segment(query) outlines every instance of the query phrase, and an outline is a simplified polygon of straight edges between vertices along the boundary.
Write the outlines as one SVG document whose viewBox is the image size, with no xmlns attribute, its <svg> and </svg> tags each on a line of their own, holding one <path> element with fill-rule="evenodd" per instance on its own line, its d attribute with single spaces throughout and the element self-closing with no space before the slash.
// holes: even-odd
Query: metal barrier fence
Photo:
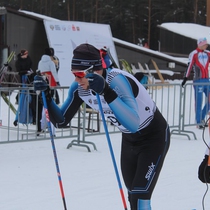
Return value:
<svg viewBox="0 0 210 210">
<path fill-rule="evenodd" d="M 171 135 L 181 135 L 185 136 L 189 139 L 196 139 L 196 135 L 192 130 L 196 127 L 194 105 L 195 107 L 194 98 L 194 92 L 192 83 L 187 83 L 184 89 L 181 87 L 180 83 L 175 84 L 167 83 L 163 84 L 152 84 L 148 85 L 148 91 L 160 111 L 168 122 L 171 130 Z M 15 112 L 18 108 L 18 106 L 15 102 L 15 98 L 22 88 L 1 88 L 0 89 L 1 98 L 0 96 L 0 143 L 22 142 L 26 141 L 41 140 L 49 139 L 49 134 L 47 130 L 43 133 L 37 136 L 37 132 L 36 125 L 31 124 L 25 125 L 19 124 L 15 127 L 13 123 L 15 119 Z M 64 138 L 72 139 L 67 148 L 74 146 L 79 146 L 87 148 L 88 151 L 91 151 L 91 147 L 96 150 L 96 145 L 92 142 L 86 141 L 86 137 L 97 135 L 103 135 L 105 134 L 99 113 L 91 109 L 82 106 L 69 125 L 62 129 L 56 129 L 56 135 L 55 139 Z M 60 87 L 58 90 L 61 104 L 62 104 L 67 95 L 68 87 Z M 109 122 L 106 123 L 110 134 L 119 132 L 119 130 Z M 30 90 L 33 90 L 33 87 L 28 87 L 26 93 L 31 95 Z M 36 116 L 36 124 L 37 122 L 37 114 Z"/>
</svg>

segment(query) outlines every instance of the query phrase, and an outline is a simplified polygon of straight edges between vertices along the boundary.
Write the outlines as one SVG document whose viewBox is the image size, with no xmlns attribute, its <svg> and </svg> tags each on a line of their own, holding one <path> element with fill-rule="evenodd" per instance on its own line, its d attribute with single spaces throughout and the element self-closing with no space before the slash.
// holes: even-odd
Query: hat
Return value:
<svg viewBox="0 0 210 210">
<path fill-rule="evenodd" d="M 51 49 L 52 48 L 45 48 L 45 53 L 43 54 L 50 56 L 54 55 L 53 54 L 53 53 Z"/>
<path fill-rule="evenodd" d="M 54 56 L 54 48 L 49 48 L 51 51 L 52 56 Z"/>
<path fill-rule="evenodd" d="M 26 49 L 22 49 L 20 52 L 21 57 L 22 56 L 28 54 L 28 51 Z"/>
<path fill-rule="evenodd" d="M 80 70 L 84 70 L 92 66 L 93 64 L 93 70 L 101 70 L 102 68 L 102 63 L 99 50 L 93 46 L 89 44 L 81 44 L 74 49 L 73 54 L 72 63 L 71 65 L 72 69 Z"/>
<path fill-rule="evenodd" d="M 205 45 L 208 44 L 207 41 L 206 37 L 202 37 L 204 38 L 199 38 L 197 41 L 197 45 L 200 47 Z"/>
</svg>

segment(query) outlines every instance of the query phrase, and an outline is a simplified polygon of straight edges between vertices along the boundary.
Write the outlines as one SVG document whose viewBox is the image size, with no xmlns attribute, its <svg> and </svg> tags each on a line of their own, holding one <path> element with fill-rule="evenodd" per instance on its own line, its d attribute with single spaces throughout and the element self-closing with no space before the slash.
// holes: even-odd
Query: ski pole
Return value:
<svg viewBox="0 0 210 210">
<path fill-rule="evenodd" d="M 104 128 L 106 135 L 109 148 L 113 164 L 116 176 L 118 183 L 119 188 L 121 197 L 122 199 L 123 205 L 125 210 L 127 210 L 127 207 L 124 194 L 121 183 L 120 178 L 118 171 L 117 166 L 115 159 L 113 150 L 110 138 L 107 127 L 103 111 L 99 95 L 97 93 L 96 95 L 99 107 L 99 109 L 102 119 L 104 127 Z"/>
<path fill-rule="evenodd" d="M 61 194 L 63 202 L 64 208 L 64 210 L 67 210 L 65 198 L 64 193 L 63 186 L 62 182 L 61 175 L 59 167 L 58 160 L 57 156 L 56 151 L 54 140 L 53 134 L 52 132 L 51 125 L 49 117 L 48 109 L 47 105 L 46 98 L 44 91 L 42 91 L 42 96 L 44 108 L 45 113 L 47 121 L 49 131 L 51 140 L 52 148 L 54 156 L 55 163 L 57 171 L 58 178 Z"/>
</svg>

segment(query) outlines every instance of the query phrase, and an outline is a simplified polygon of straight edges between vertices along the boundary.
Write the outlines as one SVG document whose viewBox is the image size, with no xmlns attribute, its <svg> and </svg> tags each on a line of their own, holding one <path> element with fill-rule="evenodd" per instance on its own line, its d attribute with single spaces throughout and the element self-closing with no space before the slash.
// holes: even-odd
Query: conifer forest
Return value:
<svg viewBox="0 0 210 210">
<path fill-rule="evenodd" d="M 147 42 L 150 48 L 156 50 L 158 46 L 159 29 L 157 26 L 167 22 L 190 23 L 194 23 L 202 25 L 206 25 L 207 0 L 0 0 L 0 7 L 6 7 L 17 10 L 21 9 L 45 15 L 62 20 L 76 21 L 80 21 L 96 23 L 108 24 L 110 25 L 113 37 L 136 44 Z"/>
</svg>

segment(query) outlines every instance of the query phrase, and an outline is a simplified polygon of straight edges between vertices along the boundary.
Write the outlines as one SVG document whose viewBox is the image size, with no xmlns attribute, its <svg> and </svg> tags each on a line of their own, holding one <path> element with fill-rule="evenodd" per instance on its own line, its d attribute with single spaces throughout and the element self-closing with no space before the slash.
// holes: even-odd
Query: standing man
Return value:
<svg viewBox="0 0 210 210">
<path fill-rule="evenodd" d="M 31 123 L 35 124 L 36 120 L 36 117 L 33 111 L 30 106 L 31 105 L 29 97 L 27 97 L 26 90 L 22 89 L 16 96 L 16 104 L 18 104 L 18 110 L 15 119 L 14 123 L 13 121 L 14 126 L 18 126 L 18 122 L 23 124 L 27 124 Z M 20 82 L 23 88 L 24 88 L 30 83 L 33 81 L 34 73 L 32 69 L 32 61 L 29 55 L 29 54 L 28 50 L 24 49 L 23 48 L 17 56 L 17 59 L 15 63 L 16 70 L 18 73 L 20 77 Z M 29 104 L 29 111 L 28 108 L 28 102 Z M 28 114 L 29 112 L 29 116 L 27 116 Z"/>
<path fill-rule="evenodd" d="M 75 77 L 75 81 L 70 85 L 68 96 L 61 107 L 57 106 L 51 97 L 44 79 L 39 76 L 37 76 L 34 82 L 34 86 L 35 90 L 45 90 L 48 106 L 48 110 L 51 122 L 58 128 L 65 127 L 72 119 L 84 101 L 91 109 L 99 110 L 96 94 L 99 94 L 102 103 L 102 107 L 105 117 L 122 132 L 121 161 L 121 168 L 124 181 L 128 191 L 129 202 L 131 206 L 131 210 L 151 210 L 150 200 L 164 162 L 165 157 L 169 147 L 170 141 L 170 134 L 168 124 L 145 89 L 134 76 L 117 68 L 107 69 L 102 69 L 102 61 L 99 50 L 89 44 L 80 44 L 74 51 L 71 66 L 72 73 Z M 87 72 L 87 69 L 91 69 L 92 73 Z"/>
<path fill-rule="evenodd" d="M 188 68 L 187 68 L 185 76 L 182 83 L 183 88 L 192 70 L 194 73 L 193 84 L 195 96 L 195 111 L 197 127 L 200 129 L 203 129 L 205 125 L 205 117 L 209 111 L 210 105 L 210 97 L 209 70 L 208 71 L 210 60 L 210 51 L 206 50 L 208 46 L 207 39 L 205 38 L 201 38 L 197 40 L 197 48 L 190 53 L 189 57 L 189 61 Z M 203 94 L 205 94 L 206 98 L 205 104 L 203 108 L 202 109 L 203 98 Z M 207 84 L 202 84 L 204 83 L 209 83 Z"/>
<path fill-rule="evenodd" d="M 30 78 L 30 74 L 33 74 L 32 67 L 32 61 L 29 55 L 28 50 L 24 49 L 23 48 L 20 52 L 19 54 L 18 52 L 16 63 L 15 61 L 16 72 L 17 70 L 19 77 L 20 75 L 20 82 L 22 85 L 30 82 L 29 81 L 28 75 Z M 18 104 L 18 100 L 19 94 L 17 94 L 16 97 L 16 104 Z M 33 82 L 33 79 L 32 80 Z"/>
<path fill-rule="evenodd" d="M 26 49 L 22 49 L 20 53 L 17 56 L 17 60 L 15 64 L 16 70 L 20 76 L 21 83 L 25 82 L 24 79 L 23 75 L 27 75 L 31 73 L 33 73 L 32 68 L 32 61 L 29 55 L 28 56 L 28 51 Z"/>
</svg>

